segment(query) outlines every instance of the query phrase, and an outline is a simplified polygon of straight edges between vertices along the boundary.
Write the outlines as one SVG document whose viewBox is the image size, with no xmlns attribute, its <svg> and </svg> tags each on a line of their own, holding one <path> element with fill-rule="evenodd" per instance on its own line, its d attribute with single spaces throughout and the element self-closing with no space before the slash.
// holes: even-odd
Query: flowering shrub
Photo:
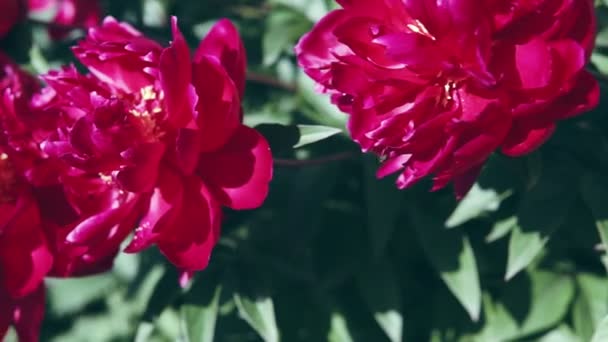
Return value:
<svg viewBox="0 0 608 342">
<path fill-rule="evenodd" d="M 449 0 L 328 0 L 140 1 L 21 0 L 0 2 L 0 337 L 4 341 L 504 341 L 603 341 L 608 317 L 608 206 L 608 123 L 603 102 L 608 64 L 606 35 L 608 6 L 588 0 Z"/>
<path fill-rule="evenodd" d="M 521 1 L 464 1 L 425 3 L 419 1 L 339 1 L 344 8 L 330 13 L 318 23 L 312 31 L 303 37 L 296 49 L 300 64 L 309 76 L 319 83 L 323 90 L 332 94 L 332 101 L 350 115 L 348 127 L 352 137 L 366 151 L 372 151 L 385 159 L 378 173 L 379 178 L 401 170 L 397 183 L 398 188 L 406 188 L 426 176 L 434 174 L 434 190 L 441 189 L 453 180 L 457 196 L 462 197 L 470 189 L 489 155 L 497 149 L 510 156 L 521 156 L 535 150 L 553 134 L 556 121 L 579 115 L 595 107 L 599 98 L 599 88 L 594 78 L 584 68 L 591 54 L 595 29 L 592 1 Z"/>
</svg>

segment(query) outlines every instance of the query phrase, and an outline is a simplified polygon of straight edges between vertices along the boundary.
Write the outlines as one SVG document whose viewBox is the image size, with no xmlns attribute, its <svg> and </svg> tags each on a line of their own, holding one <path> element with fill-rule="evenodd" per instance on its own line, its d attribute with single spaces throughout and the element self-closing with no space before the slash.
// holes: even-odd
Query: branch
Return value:
<svg viewBox="0 0 608 342">
<path fill-rule="evenodd" d="M 297 90 L 296 85 L 284 82 L 271 76 L 259 73 L 248 71 L 247 76 L 247 80 L 250 81 L 285 90 L 289 92 L 296 92 Z"/>
<path fill-rule="evenodd" d="M 343 152 L 332 155 L 327 156 L 314 159 L 303 160 L 291 159 L 287 159 L 275 158 L 273 163 L 277 166 L 284 167 L 303 167 L 321 165 L 334 162 L 342 161 L 354 158 L 361 154 L 356 152 L 352 152 Z"/>
</svg>

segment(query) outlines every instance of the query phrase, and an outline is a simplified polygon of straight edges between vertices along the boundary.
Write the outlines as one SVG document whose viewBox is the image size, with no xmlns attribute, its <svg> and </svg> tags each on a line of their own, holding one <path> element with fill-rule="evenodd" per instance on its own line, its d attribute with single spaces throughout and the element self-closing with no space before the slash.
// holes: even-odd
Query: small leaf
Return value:
<svg viewBox="0 0 608 342">
<path fill-rule="evenodd" d="M 185 342 L 213 342 L 217 317 L 219 309 L 219 300 L 221 292 L 221 286 L 213 286 L 205 281 L 208 279 L 199 279 L 193 286 L 189 292 L 185 303 L 180 307 L 182 335 L 185 337 Z"/>
<path fill-rule="evenodd" d="M 328 138 L 334 135 L 338 134 L 342 132 L 342 130 L 336 128 L 324 126 L 316 125 L 297 125 L 300 133 L 300 138 L 298 142 L 293 148 L 297 148 L 317 142 Z"/>
<path fill-rule="evenodd" d="M 328 126 L 338 128 L 342 128 L 346 126 L 348 116 L 339 110 L 335 105 L 331 103 L 330 96 L 326 94 L 321 94 L 317 91 L 315 82 L 302 71 L 300 71 L 297 78 L 298 92 L 302 101 L 304 102 L 300 107 L 303 114 L 317 123 Z"/>
<path fill-rule="evenodd" d="M 598 327 L 593 336 L 591 340 L 591 342 L 603 342 L 608 341 L 608 316 L 606 316 L 601 322 Z"/>
<path fill-rule="evenodd" d="M 577 276 L 578 295 L 574 303 L 572 311 L 573 323 L 578 335 L 586 341 L 590 340 L 596 328 L 604 316 L 608 315 L 608 287 L 606 287 L 606 278 L 584 273 Z"/>
<path fill-rule="evenodd" d="M 240 315 L 262 338 L 265 342 L 279 342 L 279 334 L 276 322 L 273 303 L 271 298 L 267 297 L 250 298 L 244 295 L 236 293 L 234 295 L 234 300 Z"/>
<path fill-rule="evenodd" d="M 486 242 L 491 243 L 496 241 L 504 237 L 513 230 L 513 229 L 517 224 L 517 217 L 510 217 L 499 221 L 495 223 L 490 233 L 485 238 Z"/>
<path fill-rule="evenodd" d="M 341 313 L 335 312 L 331 316 L 330 328 L 327 338 L 328 342 L 353 342 L 354 340 L 348 331 L 348 327 L 346 321 L 344 317 Z"/>
<path fill-rule="evenodd" d="M 445 230 L 442 222 L 427 215 L 423 216 L 422 212 L 428 212 L 428 207 L 426 211 L 408 206 L 408 211 L 426 254 L 430 261 L 450 290 L 464 307 L 473 321 L 478 321 L 481 308 L 481 291 L 478 271 L 474 253 L 468 238 L 461 232 L 457 230 Z"/>
<path fill-rule="evenodd" d="M 368 267 L 358 276 L 357 281 L 362 296 L 373 314 L 375 319 L 392 342 L 397 342 L 402 340 L 403 330 L 402 303 L 399 285 L 390 266 L 390 261 L 386 260 L 372 264 Z"/>
<path fill-rule="evenodd" d="M 523 197 L 517 216 L 517 225 L 513 228 L 509 244 L 509 251 L 506 276 L 504 277 L 508 280 L 527 267 L 542 250 L 554 231 L 563 224 L 576 198 L 576 189 L 571 185 L 577 183 L 577 177 L 565 161 L 556 161 L 544 168 L 544 173 L 538 181 Z"/>
<path fill-rule="evenodd" d="M 272 11 L 267 17 L 266 22 L 266 31 L 262 38 L 263 58 L 263 66 L 269 66 L 275 63 L 279 58 L 283 52 L 292 50 L 294 42 L 310 28 L 310 21 L 303 15 L 291 9 L 281 7 Z"/>
<path fill-rule="evenodd" d="M 507 341 L 520 340 L 524 337 L 544 331 L 560 323 L 568 313 L 575 291 L 574 282 L 570 276 L 542 271 L 536 271 L 523 274 L 507 284 L 503 290 L 499 299 L 493 299 L 488 295 L 484 295 L 484 313 L 485 323 L 483 329 L 475 340 L 484 341 Z"/>
<path fill-rule="evenodd" d="M 468 221 L 487 213 L 496 211 L 499 207 L 503 197 L 493 189 L 484 189 L 479 186 L 479 184 L 475 184 L 469 192 L 458 204 L 454 211 L 446 221 L 445 226 L 449 228 L 453 228 L 467 222 Z"/>
</svg>

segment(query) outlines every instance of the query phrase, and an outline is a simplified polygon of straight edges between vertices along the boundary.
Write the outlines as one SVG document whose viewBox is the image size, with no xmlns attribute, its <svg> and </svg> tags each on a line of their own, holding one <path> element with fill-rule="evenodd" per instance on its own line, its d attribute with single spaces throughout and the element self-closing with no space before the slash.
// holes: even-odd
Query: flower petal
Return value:
<svg viewBox="0 0 608 342">
<path fill-rule="evenodd" d="M 250 209 L 260 206 L 268 194 L 268 184 L 272 177 L 272 155 L 268 144 L 264 137 L 253 129 L 245 126 L 240 126 L 225 146 L 216 152 L 203 154 L 200 161 L 198 172 L 205 183 L 224 205 L 234 209 Z"/>
<path fill-rule="evenodd" d="M 246 53 L 243 43 L 235 26 L 227 19 L 221 19 L 213 26 L 206 36 L 200 43 L 196 51 L 194 59 L 195 62 L 200 61 L 203 56 L 208 56 L 216 59 L 224 68 L 231 77 L 239 92 L 240 98 L 243 97 L 245 88 L 246 60 Z"/>
</svg>

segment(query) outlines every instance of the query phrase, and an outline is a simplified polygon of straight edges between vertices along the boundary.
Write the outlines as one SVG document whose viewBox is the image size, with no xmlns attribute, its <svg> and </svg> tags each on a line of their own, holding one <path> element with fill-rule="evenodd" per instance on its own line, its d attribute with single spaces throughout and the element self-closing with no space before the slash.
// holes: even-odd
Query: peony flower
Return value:
<svg viewBox="0 0 608 342">
<path fill-rule="evenodd" d="M 66 277 L 88 275 L 105 271 L 110 268 L 119 249 L 119 244 L 128 236 L 136 222 L 135 197 L 123 192 L 98 175 L 89 175 L 43 153 L 39 146 L 62 122 L 57 114 L 44 106 L 53 104 L 54 95 L 40 91 L 38 82 L 22 70 L 6 56 L 0 54 L 0 301 L 0 339 L 5 334 L 9 325 L 14 325 L 21 341 L 36 341 L 44 309 L 44 288 L 43 281 L 46 276 Z M 71 231 L 88 227 L 92 244 L 85 247 L 66 244 L 66 237 Z"/>
<path fill-rule="evenodd" d="M 5 36 L 15 24 L 19 21 L 22 16 L 22 0 L 0 0 L 0 38 Z"/>
<path fill-rule="evenodd" d="M 244 50 L 235 27 L 227 20 L 219 21 L 201 43 L 193 58 L 177 24 L 177 19 L 172 19 L 173 42 L 165 49 L 130 26 L 109 17 L 98 27 L 92 28 L 87 36 L 74 50 L 75 55 L 90 71 L 90 75 L 80 75 L 73 66 L 52 72 L 43 77 L 54 94 L 45 109 L 58 111 L 61 123 L 56 130 L 42 145 L 46 154 L 58 158 L 74 169 L 91 176 L 99 175 L 122 196 L 118 210 L 128 206 L 128 211 L 138 213 L 126 221 L 139 220 L 133 239 L 126 250 L 135 253 L 155 243 L 170 261 L 188 274 L 206 267 L 213 247 L 219 238 L 222 206 L 238 209 L 248 209 L 260 206 L 266 197 L 272 173 L 272 161 L 268 143 L 258 132 L 242 124 L 240 100 L 244 89 L 245 59 Z M 107 242 L 108 229 L 100 229 L 96 218 L 93 225 L 80 224 L 67 235 L 68 243 L 89 249 Z M 119 216 L 108 219 L 111 223 L 122 222 Z"/>
<path fill-rule="evenodd" d="M 101 18 L 102 11 L 99 0 L 29 0 L 28 4 L 30 13 L 34 14 L 43 13 L 50 11 L 54 11 L 54 16 L 52 20 L 53 25 L 49 30 L 50 37 L 56 40 L 63 39 L 69 32 L 75 28 L 89 28 L 98 24 Z"/>
<path fill-rule="evenodd" d="M 436 191 L 453 181 L 457 197 L 462 197 L 472 186 L 488 156 L 498 149 L 508 156 L 520 156 L 535 150 L 552 135 L 557 121 L 578 115 L 595 107 L 598 103 L 599 89 L 596 81 L 584 68 L 592 52 L 595 30 L 592 0 L 489 1 L 457 0 L 447 1 L 382 0 L 338 0 L 343 8 L 329 13 L 296 46 L 298 61 L 307 74 L 317 82 L 321 90 L 331 95 L 333 103 L 350 115 L 348 127 L 352 137 L 363 149 L 378 154 L 383 161 L 378 178 L 400 171 L 396 186 L 403 189 L 432 174 Z"/>
</svg>

